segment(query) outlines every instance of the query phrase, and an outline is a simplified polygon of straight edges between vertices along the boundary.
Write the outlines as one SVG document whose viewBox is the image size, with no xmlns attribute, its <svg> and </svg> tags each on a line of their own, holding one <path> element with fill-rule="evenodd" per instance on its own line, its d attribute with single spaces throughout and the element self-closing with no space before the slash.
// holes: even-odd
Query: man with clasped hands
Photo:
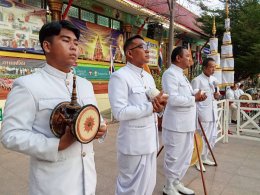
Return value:
<svg viewBox="0 0 260 195">
<path fill-rule="evenodd" d="M 146 94 L 147 90 L 155 89 L 155 83 L 153 77 L 143 69 L 144 64 L 148 63 L 149 59 L 149 45 L 147 45 L 141 36 L 137 35 L 127 39 L 123 47 L 127 62 L 126 66 L 113 73 L 110 79 L 108 89 L 110 102 L 113 114 L 120 124 L 118 131 L 117 140 L 118 175 L 115 195 L 152 195 L 156 181 L 156 155 L 158 148 L 158 134 L 156 121 L 157 117 L 156 113 L 162 111 L 167 101 L 162 92 L 151 101 L 149 99 Z"/>
<path fill-rule="evenodd" d="M 172 64 L 164 73 L 162 79 L 163 91 L 169 95 L 168 102 L 165 109 L 162 124 L 163 131 L 162 132 L 162 138 L 165 148 L 164 168 L 166 179 L 166 183 L 163 189 L 163 193 L 167 195 L 179 195 L 180 193 L 189 195 L 194 194 L 194 191 L 184 186 L 180 181 L 184 176 L 190 164 L 194 145 L 193 141 L 194 139 L 194 132 L 196 128 L 196 101 L 203 101 L 208 97 L 199 90 L 193 90 L 189 82 L 182 71 L 190 66 L 190 56 L 188 51 L 186 48 L 179 46 L 172 51 L 171 58 Z"/>
<path fill-rule="evenodd" d="M 217 101 L 220 97 L 219 89 L 217 85 L 218 83 L 217 79 L 213 76 L 216 66 L 216 64 L 213 58 L 206 58 L 203 62 L 202 66 L 203 72 L 198 76 L 191 81 L 191 86 L 192 84 L 193 89 L 200 89 L 204 91 L 207 96 L 206 100 L 202 102 L 197 102 L 197 107 L 198 119 L 200 120 L 201 124 L 211 148 L 213 148 L 216 142 L 217 134 Z M 215 162 L 211 161 L 208 157 L 209 149 L 204 137 L 203 138 L 203 148 L 201 156 L 202 164 L 202 169 L 205 173 L 206 170 L 203 164 L 211 166 L 215 165 Z M 195 166 L 199 170 L 201 169 L 198 161 Z M 203 135 L 201 127 L 198 125 L 199 132 Z"/>
</svg>

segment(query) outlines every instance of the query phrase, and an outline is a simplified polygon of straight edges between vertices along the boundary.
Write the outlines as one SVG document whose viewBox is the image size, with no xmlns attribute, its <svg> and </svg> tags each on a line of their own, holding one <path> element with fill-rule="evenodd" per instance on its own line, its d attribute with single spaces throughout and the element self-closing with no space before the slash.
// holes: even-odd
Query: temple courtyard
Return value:
<svg viewBox="0 0 260 195">
<path fill-rule="evenodd" d="M 214 154 L 217 161 L 218 165 L 212 167 L 206 166 L 206 173 L 204 174 L 207 193 L 209 195 L 260 195 L 260 141 L 256 141 L 244 139 L 234 138 L 230 134 L 228 143 L 218 142 L 214 150 Z M 0 195 L 24 195 L 28 194 L 28 177 L 29 157 L 21 154 L 4 149 L 0 143 Z M 116 154 L 116 136 L 118 125 L 118 123 L 113 123 L 109 125 L 109 133 L 105 142 L 101 144 L 95 141 L 95 157 L 98 180 L 96 191 L 96 195 L 113 195 L 115 190 L 116 177 L 117 173 Z M 202 182 L 200 174 L 194 167 L 190 167 L 182 182 L 197 193 L 195 195 L 202 195 L 204 194 Z M 162 189 L 165 182 L 163 168 L 163 160 L 164 152 L 163 150 L 158 158 L 157 173 L 157 182 L 153 195 L 162 195 Z"/>
</svg>

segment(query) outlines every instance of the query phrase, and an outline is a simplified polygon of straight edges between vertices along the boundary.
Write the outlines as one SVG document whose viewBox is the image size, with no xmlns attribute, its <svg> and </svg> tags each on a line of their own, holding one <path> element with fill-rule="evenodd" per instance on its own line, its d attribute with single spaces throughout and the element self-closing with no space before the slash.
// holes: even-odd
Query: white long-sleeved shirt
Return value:
<svg viewBox="0 0 260 195">
<path fill-rule="evenodd" d="M 197 103 L 197 111 L 200 121 L 207 122 L 216 121 L 217 119 L 217 103 L 214 97 L 215 90 L 219 91 L 218 90 L 217 86 L 216 88 L 217 79 L 213 76 L 208 77 L 203 73 L 201 74 L 192 80 L 191 84 L 194 90 L 195 89 L 199 89 L 205 92 L 207 97 L 204 101 L 198 102 Z"/>
<path fill-rule="evenodd" d="M 12 90 L 9 94 L 6 102 L 2 126 L 1 142 L 7 148 L 30 156 L 30 176 L 29 191 L 30 195 L 55 195 L 59 194 L 66 195 L 86 195 L 95 194 L 96 182 L 96 174 L 94 160 L 93 143 L 83 144 L 75 142 L 65 150 L 58 151 L 59 141 L 51 131 L 49 122 L 52 111 L 59 103 L 66 101 L 71 101 L 71 96 L 73 80 L 72 73 L 64 73 L 47 64 L 43 68 L 36 73 L 26 76 L 18 78 L 14 83 Z M 85 79 L 77 77 L 77 93 L 78 103 L 82 106 L 88 104 L 96 105 L 96 101 L 91 83 Z"/>
<path fill-rule="evenodd" d="M 188 132 L 195 131 L 196 127 L 196 105 L 195 101 L 194 92 L 189 82 L 183 73 L 183 69 L 173 64 L 163 73 L 162 81 L 163 91 L 169 95 L 168 102 L 165 109 L 162 123 L 162 127 L 172 131 L 183 132 Z"/>
<path fill-rule="evenodd" d="M 156 124 L 156 116 L 153 112 L 153 108 L 152 104 L 148 99 L 145 91 L 156 87 L 152 76 L 142 69 L 128 62 L 125 67 L 123 67 L 117 71 L 112 74 L 110 79 L 108 88 L 109 98 L 112 110 L 114 117 L 118 120 L 120 124 L 118 132 L 117 141 L 117 148 L 120 152 L 124 154 L 137 155 L 147 154 L 152 153 L 156 151 L 158 146 L 158 138 Z"/>
</svg>

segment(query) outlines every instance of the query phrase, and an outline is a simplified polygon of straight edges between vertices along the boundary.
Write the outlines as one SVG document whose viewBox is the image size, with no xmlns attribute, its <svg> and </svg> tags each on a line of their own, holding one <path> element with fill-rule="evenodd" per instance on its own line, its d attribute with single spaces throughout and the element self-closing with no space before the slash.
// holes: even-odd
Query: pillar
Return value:
<svg viewBox="0 0 260 195">
<path fill-rule="evenodd" d="M 48 5 L 51 12 L 51 17 L 52 21 L 57 21 L 61 20 L 62 12 L 63 1 L 61 0 L 48 0 Z"/>
</svg>

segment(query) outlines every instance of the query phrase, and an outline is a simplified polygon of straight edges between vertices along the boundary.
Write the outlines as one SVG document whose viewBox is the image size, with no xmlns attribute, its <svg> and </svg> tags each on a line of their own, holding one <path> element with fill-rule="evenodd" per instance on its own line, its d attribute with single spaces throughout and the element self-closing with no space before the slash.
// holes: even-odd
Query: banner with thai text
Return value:
<svg viewBox="0 0 260 195">
<path fill-rule="evenodd" d="M 3 91 L 7 91 L 11 90 L 14 80 L 15 79 L 21 76 L 27 75 L 36 72 L 39 68 L 43 67 L 46 62 L 44 61 L 46 60 L 39 60 L 31 59 L 19 58 L 1 57 L 0 55 L 0 86 L 1 94 Z"/>
<path fill-rule="evenodd" d="M 149 44 L 150 47 L 149 52 L 149 61 L 148 65 L 151 66 L 158 66 L 159 50 L 159 45 L 158 41 L 148 38 L 145 37 L 144 39 L 147 44 Z"/>
<path fill-rule="evenodd" d="M 83 78 L 85 78 L 92 81 L 108 81 L 110 77 L 108 69 L 108 66 L 104 66 L 94 65 L 96 64 L 92 65 L 88 64 L 88 66 L 81 66 L 79 63 L 77 67 L 74 67 L 74 73 L 79 76 Z"/>
</svg>

